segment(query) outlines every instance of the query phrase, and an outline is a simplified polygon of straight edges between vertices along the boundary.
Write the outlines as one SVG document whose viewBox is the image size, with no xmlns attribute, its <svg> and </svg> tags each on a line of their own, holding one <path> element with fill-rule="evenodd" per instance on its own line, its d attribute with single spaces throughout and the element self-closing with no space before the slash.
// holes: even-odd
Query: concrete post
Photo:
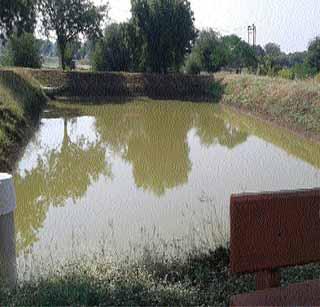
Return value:
<svg viewBox="0 0 320 307">
<path fill-rule="evenodd" d="M 10 174 L 0 173 L 0 287 L 14 288 L 17 282 L 16 250 L 15 243 L 15 234 L 14 215 L 14 211 L 16 207 L 16 199 L 15 190 L 12 177 Z"/>
</svg>

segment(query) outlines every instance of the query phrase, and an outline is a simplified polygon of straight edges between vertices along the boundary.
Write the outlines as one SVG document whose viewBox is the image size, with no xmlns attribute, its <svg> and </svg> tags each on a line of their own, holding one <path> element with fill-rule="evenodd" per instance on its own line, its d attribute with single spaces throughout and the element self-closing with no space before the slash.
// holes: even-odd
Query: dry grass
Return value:
<svg viewBox="0 0 320 307">
<path fill-rule="evenodd" d="M 224 104 L 239 108 L 249 112 L 263 116 L 270 120 L 275 121 L 294 130 L 301 130 L 318 136 L 320 132 L 320 84 L 314 80 L 298 81 L 285 80 L 280 78 L 260 77 L 249 75 L 238 75 L 218 74 L 217 77 L 225 86 L 225 92 L 222 100 Z"/>
</svg>

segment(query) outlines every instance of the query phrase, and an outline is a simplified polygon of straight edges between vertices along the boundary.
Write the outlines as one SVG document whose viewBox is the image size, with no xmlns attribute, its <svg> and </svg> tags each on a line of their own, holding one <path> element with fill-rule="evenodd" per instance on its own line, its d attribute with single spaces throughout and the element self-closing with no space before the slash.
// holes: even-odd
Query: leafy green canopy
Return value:
<svg viewBox="0 0 320 307">
<path fill-rule="evenodd" d="M 13 32 L 20 34 L 23 32 L 33 32 L 34 30 L 36 19 L 36 0 L 1 0 L 0 5 L 0 38 L 5 39 Z"/>
<path fill-rule="evenodd" d="M 314 39 L 314 40 L 310 42 L 308 50 L 307 59 L 307 61 L 306 59 L 308 65 L 313 68 L 318 72 L 320 71 L 320 38 L 319 36 Z"/>
<path fill-rule="evenodd" d="M 235 35 L 221 37 L 218 33 L 211 29 L 201 31 L 199 37 L 196 42 L 191 54 L 187 59 L 186 64 L 186 71 L 190 73 L 199 73 L 200 71 L 213 72 L 219 71 L 222 67 L 226 67 L 238 69 L 241 69 L 245 67 L 255 68 L 257 65 L 257 57 L 255 49 Z"/>
<path fill-rule="evenodd" d="M 282 53 L 280 46 L 274 43 L 270 43 L 266 44 L 264 48 L 265 50 L 265 54 L 268 56 L 277 57 L 275 56 L 280 56 Z"/>
<path fill-rule="evenodd" d="M 60 53 L 60 59 L 62 68 L 65 69 L 66 65 L 65 60 L 65 55 L 67 44 L 76 41 L 80 34 L 86 35 L 88 37 L 93 37 L 101 35 L 101 29 L 100 27 L 102 22 L 107 15 L 108 5 L 96 7 L 91 0 L 39 0 L 39 8 L 42 18 L 42 23 L 46 31 L 47 32 L 54 31 L 57 37 L 57 41 Z"/>
<path fill-rule="evenodd" d="M 98 71 L 127 71 L 131 70 L 133 58 L 129 40 L 130 40 L 128 33 L 128 24 L 124 23 L 118 24 L 114 23 L 106 27 L 104 36 L 103 40 L 99 41 L 94 52 L 92 57 L 94 69 Z"/>
<path fill-rule="evenodd" d="M 209 30 L 205 30 L 200 33 L 199 37 L 196 42 L 193 52 L 195 52 L 200 60 L 201 65 L 203 70 L 210 72 L 217 72 L 220 68 L 226 64 L 226 53 L 223 45 L 222 40 L 218 33 L 210 29 Z"/>
<path fill-rule="evenodd" d="M 230 35 L 222 38 L 223 43 L 226 53 L 226 58 L 227 66 L 234 68 L 240 68 L 240 69 L 245 67 L 256 68 L 258 63 L 257 54 L 257 50 L 244 41 L 239 37 L 235 35 Z"/>
<path fill-rule="evenodd" d="M 33 68 L 41 68 L 40 43 L 36 39 L 32 33 L 24 33 L 19 36 L 15 34 L 11 36 L 5 49 L 3 57 L 1 59 L 1 64 L 8 66 L 28 67 Z"/>
<path fill-rule="evenodd" d="M 186 54 L 191 52 L 192 44 L 196 37 L 197 32 L 194 26 L 194 15 L 191 9 L 190 2 L 186 0 L 131 0 L 132 10 L 132 22 L 135 27 L 139 37 L 142 39 L 142 44 L 140 47 L 140 51 L 145 59 L 146 70 L 159 73 L 165 73 L 171 70 L 177 70 L 183 62 Z"/>
</svg>

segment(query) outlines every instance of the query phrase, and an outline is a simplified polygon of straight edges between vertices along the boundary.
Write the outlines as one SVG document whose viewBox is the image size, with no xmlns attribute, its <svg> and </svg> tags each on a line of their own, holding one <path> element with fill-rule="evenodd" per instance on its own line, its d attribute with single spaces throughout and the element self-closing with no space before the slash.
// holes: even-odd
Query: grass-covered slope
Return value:
<svg viewBox="0 0 320 307">
<path fill-rule="evenodd" d="M 138 97 L 142 96 L 154 99 L 171 100 L 213 101 L 217 102 L 221 96 L 221 88 L 212 75 L 204 76 L 180 74 L 160 74 L 138 73 L 85 72 L 75 71 L 69 72 L 65 72 L 58 70 L 43 70 L 31 69 L 27 71 L 45 87 L 61 87 L 66 88 L 60 96 L 73 97 L 133 97 Z"/>
<path fill-rule="evenodd" d="M 0 171 L 8 171 L 13 169 L 15 159 L 17 156 L 21 145 L 29 134 L 37 120 L 42 109 L 46 102 L 46 98 L 36 81 L 34 81 L 31 77 L 21 70 L 10 70 L 0 69 Z"/>
<path fill-rule="evenodd" d="M 218 74 L 217 79 L 221 80 L 224 86 L 224 95 L 222 101 L 223 103 L 263 117 L 269 120 L 274 121 L 293 130 L 316 136 L 320 136 L 320 83 L 312 80 L 302 81 L 292 81 L 279 78 L 261 77 L 250 75 L 240 75 Z"/>
</svg>

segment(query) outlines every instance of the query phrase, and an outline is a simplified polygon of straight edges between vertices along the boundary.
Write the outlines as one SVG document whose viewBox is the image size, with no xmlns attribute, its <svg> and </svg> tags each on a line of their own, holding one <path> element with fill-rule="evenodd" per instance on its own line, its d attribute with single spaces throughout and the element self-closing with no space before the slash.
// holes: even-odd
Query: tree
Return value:
<svg viewBox="0 0 320 307">
<path fill-rule="evenodd" d="M 4 52 L 5 54 L 3 59 L 4 63 L 2 64 L 9 66 L 14 66 L 36 68 L 40 68 L 41 66 L 40 48 L 40 44 L 38 40 L 34 36 L 32 33 L 24 33 L 19 36 L 16 34 L 12 35 L 6 47 Z"/>
<path fill-rule="evenodd" d="M 254 47 L 256 56 L 259 58 L 261 58 L 265 56 L 265 50 L 259 45 L 255 46 Z"/>
<path fill-rule="evenodd" d="M 75 59 L 79 60 L 80 59 L 79 52 L 81 47 L 81 43 L 80 41 L 76 39 L 77 40 L 70 41 L 67 43 L 65 51 L 65 63 L 67 67 L 71 67 L 72 65 L 72 61 Z"/>
<path fill-rule="evenodd" d="M 94 69 L 100 71 L 130 71 L 132 64 L 132 53 L 129 45 L 128 30 L 127 32 L 128 24 L 124 23 L 118 24 L 114 23 L 106 27 L 104 36 L 103 40 L 98 43 L 92 57 Z"/>
<path fill-rule="evenodd" d="M 297 52 L 291 53 L 287 55 L 288 61 L 289 68 L 290 67 L 294 67 L 296 65 L 304 64 L 306 59 L 307 53 L 306 51 L 302 52 Z"/>
<path fill-rule="evenodd" d="M 79 51 L 79 55 L 81 59 L 87 58 L 91 58 L 93 52 L 94 52 L 96 45 L 97 41 L 94 39 L 86 39 L 84 43 L 83 42 Z"/>
<path fill-rule="evenodd" d="M 232 68 L 241 69 L 245 67 L 256 68 L 258 61 L 256 54 L 256 50 L 251 46 L 239 37 L 235 35 L 231 35 L 227 36 L 224 36 L 222 39 L 225 50 L 226 56 L 226 65 Z"/>
<path fill-rule="evenodd" d="M 199 36 L 192 51 L 196 56 L 199 60 L 202 68 L 202 70 L 209 72 L 215 72 L 221 69 L 226 63 L 226 54 L 224 46 L 221 38 L 218 33 L 210 29 L 201 31 Z"/>
<path fill-rule="evenodd" d="M 280 46 L 274 43 L 269 43 L 265 45 L 265 48 L 264 46 L 266 56 L 276 57 L 281 55 L 282 54 Z"/>
<path fill-rule="evenodd" d="M 320 71 L 320 38 L 319 36 L 310 42 L 308 49 L 308 52 L 306 61 L 309 66 L 314 69 L 318 72 Z"/>
<path fill-rule="evenodd" d="M 25 32 L 33 33 L 35 25 L 36 19 L 36 0 L 1 0 L 0 9 L 0 39 L 6 39 L 11 33 L 15 32 L 19 35 Z"/>
<path fill-rule="evenodd" d="M 42 22 L 46 32 L 54 31 L 57 37 L 57 41 L 59 49 L 60 61 L 62 69 L 66 69 L 65 54 L 67 45 L 77 40 L 80 34 L 86 35 L 88 37 L 93 37 L 101 35 L 101 31 L 100 26 L 102 22 L 107 15 L 107 5 L 97 7 L 89 0 L 39 0 L 39 10 L 42 16 Z"/>
<path fill-rule="evenodd" d="M 165 73 L 169 70 L 178 70 L 181 65 L 184 61 L 185 55 L 191 52 L 192 44 L 196 37 L 197 32 L 194 26 L 194 15 L 188 0 L 131 0 L 132 8 L 132 22 L 144 43 L 140 46 L 140 51 L 146 59 L 146 67 L 153 72 L 161 73 Z"/>
<path fill-rule="evenodd" d="M 200 74 L 201 70 L 201 63 L 199 58 L 197 54 L 195 53 L 191 53 L 188 57 L 185 64 L 185 71 L 189 74 Z"/>
</svg>

